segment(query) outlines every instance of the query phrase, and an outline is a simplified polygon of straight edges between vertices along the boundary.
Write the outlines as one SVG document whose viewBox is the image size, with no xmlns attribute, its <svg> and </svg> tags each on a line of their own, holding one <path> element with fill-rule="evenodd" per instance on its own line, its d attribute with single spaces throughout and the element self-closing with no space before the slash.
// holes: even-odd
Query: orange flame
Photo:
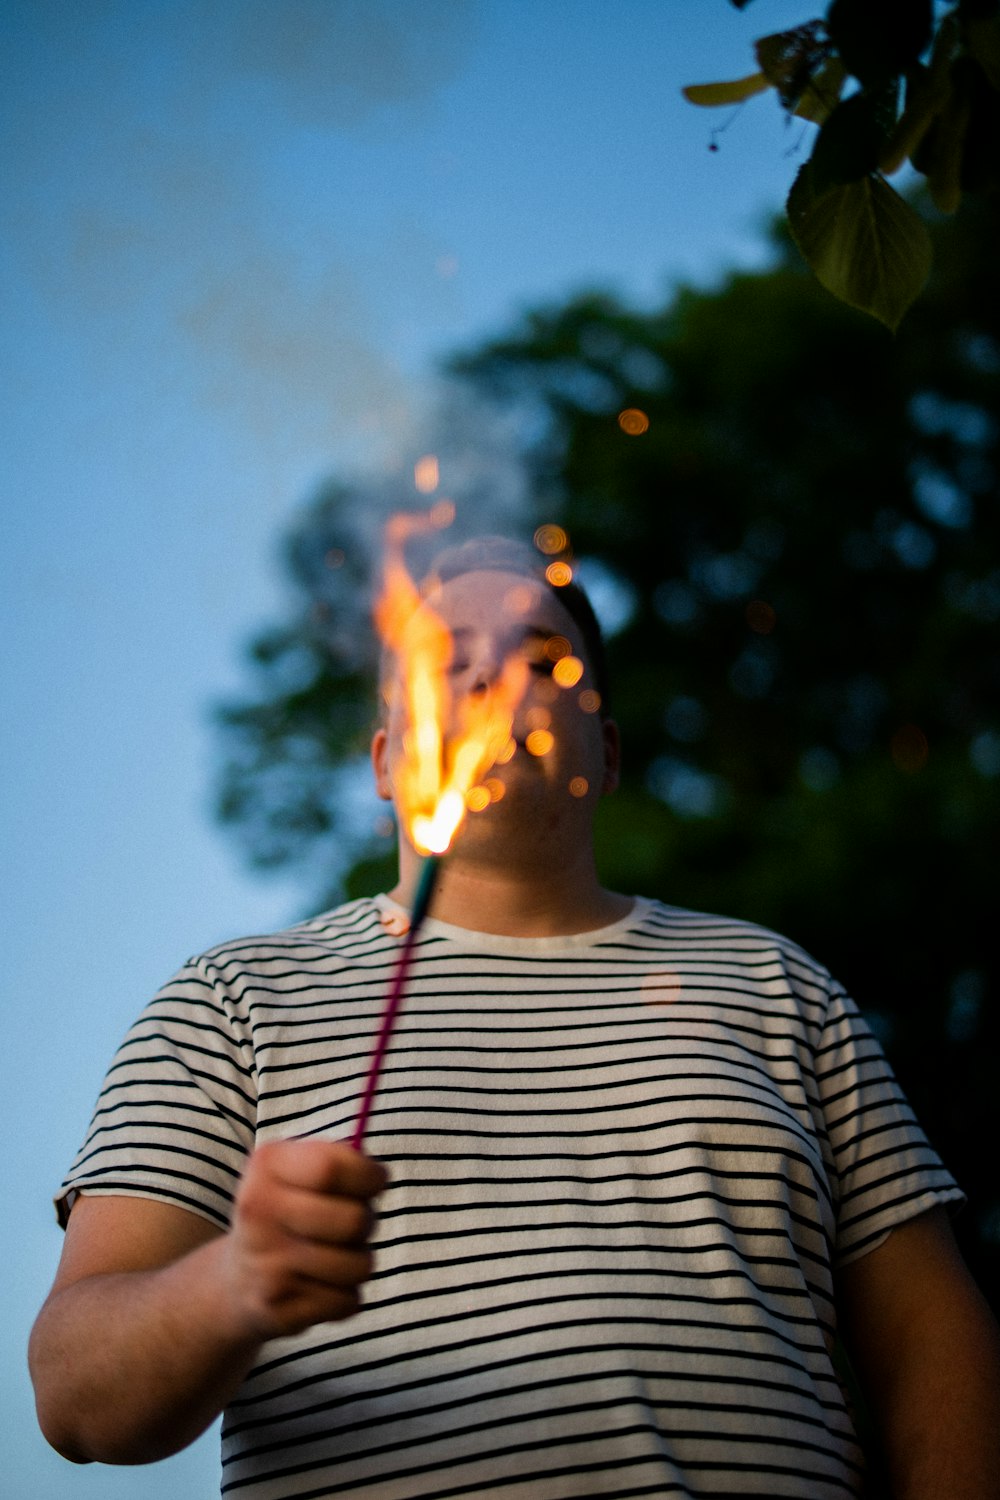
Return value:
<svg viewBox="0 0 1000 1500">
<path fill-rule="evenodd" d="M 404 719 L 403 752 L 396 779 L 397 808 L 411 843 L 422 854 L 443 854 L 449 849 L 467 814 L 470 793 L 494 764 L 510 758 L 513 717 L 528 680 L 528 663 L 519 656 L 508 658 L 494 681 L 482 692 L 453 703 L 447 672 L 453 646 L 446 624 L 421 595 L 407 570 L 402 551 L 409 536 L 449 523 L 452 515 L 435 510 L 428 513 L 398 515 L 388 523 L 382 589 L 375 607 L 375 623 L 382 641 L 395 658 Z M 489 805 L 480 798 L 473 796 L 472 805 Z"/>
</svg>

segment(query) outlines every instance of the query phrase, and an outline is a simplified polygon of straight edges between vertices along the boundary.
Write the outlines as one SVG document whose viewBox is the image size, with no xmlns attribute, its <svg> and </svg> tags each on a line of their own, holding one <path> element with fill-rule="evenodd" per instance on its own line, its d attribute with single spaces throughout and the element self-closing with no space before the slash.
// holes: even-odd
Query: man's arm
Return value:
<svg viewBox="0 0 1000 1500">
<path fill-rule="evenodd" d="M 842 1270 L 840 1288 L 845 1340 L 879 1425 L 894 1500 L 1000 1500 L 1000 1329 L 962 1260 L 943 1209 L 937 1208 L 897 1227 L 882 1245 Z"/>
<path fill-rule="evenodd" d="M 359 1310 L 361 1286 L 371 1274 L 371 1199 L 386 1185 L 381 1165 L 346 1145 L 316 1140 L 291 1140 L 264 1145 L 250 1159 L 238 1189 L 231 1228 L 222 1234 L 197 1214 L 142 1198 L 81 1195 L 73 1208 L 55 1284 L 35 1323 L 28 1352 L 41 1427 L 50 1444 L 75 1462 L 143 1463 L 180 1451 L 211 1423 L 238 1387 L 267 1339 L 298 1332 L 316 1322 L 342 1320 Z"/>
</svg>

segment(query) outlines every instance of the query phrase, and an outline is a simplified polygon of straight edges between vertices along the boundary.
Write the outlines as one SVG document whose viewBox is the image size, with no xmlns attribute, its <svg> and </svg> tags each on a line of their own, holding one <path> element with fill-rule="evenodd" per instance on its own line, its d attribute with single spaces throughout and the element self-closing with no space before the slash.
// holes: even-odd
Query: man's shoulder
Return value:
<svg viewBox="0 0 1000 1500">
<path fill-rule="evenodd" d="M 362 897 L 344 903 L 334 908 L 275 931 L 245 935 L 225 940 L 193 956 L 188 962 L 189 966 L 218 970 L 234 965 L 243 966 L 263 961 L 302 960 L 311 956 L 336 955 L 347 958 L 386 946 L 387 935 L 378 903 L 374 898 Z"/>
<path fill-rule="evenodd" d="M 751 959 L 770 954 L 784 964 L 821 978 L 827 978 L 827 972 L 815 958 L 794 940 L 774 929 L 753 920 L 675 906 L 655 899 L 648 899 L 642 902 L 640 927 L 650 934 L 703 953 L 727 954 L 734 957 L 744 954 Z"/>
</svg>

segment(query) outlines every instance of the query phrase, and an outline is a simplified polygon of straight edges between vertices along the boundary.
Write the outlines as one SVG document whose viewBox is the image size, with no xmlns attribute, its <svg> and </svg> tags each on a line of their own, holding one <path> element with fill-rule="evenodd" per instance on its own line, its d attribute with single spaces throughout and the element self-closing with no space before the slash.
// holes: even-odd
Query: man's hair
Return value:
<svg viewBox="0 0 1000 1500">
<path fill-rule="evenodd" d="M 529 544 L 499 536 L 483 536 L 445 549 L 435 556 L 421 586 L 445 583 L 464 574 L 482 571 L 498 571 L 520 574 L 544 585 L 570 616 L 580 631 L 604 716 L 609 712 L 609 679 L 603 634 L 590 600 L 581 586 L 573 581 L 559 585 L 553 584 L 546 575 L 546 564 Z"/>
</svg>

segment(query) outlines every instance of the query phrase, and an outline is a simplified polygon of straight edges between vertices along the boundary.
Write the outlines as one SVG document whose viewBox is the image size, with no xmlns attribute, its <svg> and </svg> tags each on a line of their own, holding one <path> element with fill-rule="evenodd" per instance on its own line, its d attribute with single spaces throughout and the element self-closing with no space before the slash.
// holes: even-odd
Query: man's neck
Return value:
<svg viewBox="0 0 1000 1500">
<path fill-rule="evenodd" d="M 631 909 L 632 899 L 601 887 L 589 852 L 573 866 L 538 868 L 530 866 L 513 870 L 462 859 L 453 853 L 442 861 L 430 910 L 431 916 L 461 928 L 503 936 L 539 937 L 565 935 L 594 930 L 622 919 Z M 401 880 L 391 895 L 404 906 L 411 906 L 420 866 L 418 857 L 407 847 L 400 853 Z"/>
</svg>

